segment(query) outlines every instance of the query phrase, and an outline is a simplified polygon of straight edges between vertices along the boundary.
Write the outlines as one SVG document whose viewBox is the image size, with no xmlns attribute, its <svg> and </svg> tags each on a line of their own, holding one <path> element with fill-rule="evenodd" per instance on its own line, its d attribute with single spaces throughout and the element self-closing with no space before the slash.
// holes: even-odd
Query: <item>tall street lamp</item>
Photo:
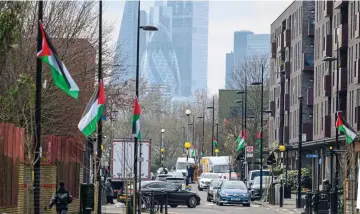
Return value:
<svg viewBox="0 0 360 214">
<path fill-rule="evenodd" d="M 165 129 L 161 129 L 161 144 L 160 148 L 161 158 L 161 166 L 163 169 L 164 165 L 163 167 L 164 157 L 164 135 Z"/>
<path fill-rule="evenodd" d="M 261 108 L 260 106 L 261 112 L 261 119 L 260 123 L 261 125 L 260 132 L 261 130 L 260 143 L 260 199 L 262 196 L 262 184 L 263 178 L 262 180 L 263 174 L 263 137 L 263 111 L 263 105 L 264 99 L 263 95 L 264 91 L 264 77 L 263 79 L 264 73 L 264 67 L 265 66 L 261 65 L 261 82 L 255 82 L 250 85 L 261 85 Z"/>
<path fill-rule="evenodd" d="M 140 3 L 141 1 L 139 0 L 138 4 L 137 23 L 137 45 L 136 66 L 136 83 L 135 81 L 136 89 L 136 98 L 139 99 L 139 69 L 140 47 L 140 29 L 144 30 L 145 31 L 155 31 L 159 30 L 156 27 L 152 26 L 140 26 Z M 137 168 L 138 162 L 138 139 L 135 135 L 134 140 L 134 164 L 133 168 L 134 174 L 134 192 L 137 193 L 137 176 L 138 172 Z M 134 210 L 136 210 L 136 202 L 138 206 L 138 210 L 137 210 L 139 214 L 141 213 L 141 209 L 140 198 L 137 199 L 136 194 L 134 194 Z M 139 170 L 140 177 L 139 182 L 139 191 L 141 187 L 141 171 Z"/>
<path fill-rule="evenodd" d="M 214 156 L 214 147 L 212 141 L 214 137 L 214 115 L 215 111 L 214 100 L 214 95 L 213 98 L 212 106 L 206 108 L 211 109 L 212 109 L 212 131 L 211 146 L 212 150 L 211 151 L 211 155 Z"/>
<path fill-rule="evenodd" d="M 205 112 L 203 109 L 203 116 L 200 116 L 197 118 L 202 119 L 202 137 L 201 152 L 201 157 L 203 156 L 204 152 L 204 147 L 205 131 Z"/>
<path fill-rule="evenodd" d="M 335 154 L 336 161 L 335 172 L 335 183 L 334 185 L 333 178 L 333 174 L 330 175 L 331 184 L 331 188 L 332 192 L 330 201 L 331 207 L 330 206 L 331 212 L 332 213 L 336 213 L 337 203 L 337 189 L 338 183 L 339 165 L 338 156 L 339 155 Z M 336 118 L 339 113 L 339 51 L 338 42 L 337 45 L 337 57 L 331 57 L 327 56 L 322 60 L 329 63 L 329 71 L 331 71 L 331 63 L 335 61 L 336 61 L 336 106 L 335 104 L 336 110 L 335 119 L 336 121 Z M 336 134 L 335 138 L 336 150 L 340 149 L 339 145 L 340 145 L 338 141 L 339 135 L 338 129 L 336 127 Z M 333 166 L 333 162 L 332 160 L 330 167 L 332 170 Z M 337 40 L 337 35 L 336 38 Z"/>
<path fill-rule="evenodd" d="M 235 103 L 242 103 L 241 110 L 242 129 L 242 133 L 243 135 L 245 134 L 246 136 L 246 114 L 247 116 L 246 107 L 247 107 L 246 100 L 246 86 L 244 91 L 237 91 L 236 94 L 241 94 L 242 96 L 242 100 L 236 100 Z M 246 161 L 246 147 L 245 150 L 242 151 L 244 158 L 244 164 Z M 245 170 L 242 170 L 241 176 L 243 180 L 246 176 Z M 242 164 L 241 167 L 240 165 L 241 169 L 242 169 Z"/>
</svg>

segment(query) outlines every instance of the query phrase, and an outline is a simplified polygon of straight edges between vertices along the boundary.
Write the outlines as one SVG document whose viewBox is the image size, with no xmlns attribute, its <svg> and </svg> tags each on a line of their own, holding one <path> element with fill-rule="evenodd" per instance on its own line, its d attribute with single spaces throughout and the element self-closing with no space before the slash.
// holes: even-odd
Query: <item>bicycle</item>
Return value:
<svg viewBox="0 0 360 214">
<path fill-rule="evenodd" d="M 142 195 L 140 196 L 141 200 L 141 209 L 145 212 L 150 212 L 151 210 L 151 197 L 149 196 Z M 155 198 L 153 201 L 153 209 L 154 213 L 158 213 L 160 210 L 160 204 Z"/>
</svg>

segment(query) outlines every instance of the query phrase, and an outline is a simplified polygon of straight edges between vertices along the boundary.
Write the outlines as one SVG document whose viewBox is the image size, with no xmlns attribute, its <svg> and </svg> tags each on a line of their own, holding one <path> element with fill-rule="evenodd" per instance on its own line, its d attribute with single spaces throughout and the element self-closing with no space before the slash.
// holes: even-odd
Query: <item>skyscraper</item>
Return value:
<svg viewBox="0 0 360 214">
<path fill-rule="evenodd" d="M 112 80 L 112 84 L 120 84 L 130 79 L 135 78 L 136 72 L 136 57 L 137 43 L 138 15 L 138 1 L 126 1 L 123 14 L 120 30 L 116 46 L 114 61 L 114 66 Z M 146 32 L 140 30 L 140 57 L 142 54 L 143 50 L 146 43 Z M 147 16 L 145 11 L 140 11 L 140 25 L 146 25 L 147 21 Z"/>
<path fill-rule="evenodd" d="M 231 81 L 233 72 L 234 64 L 234 53 L 232 52 L 230 53 L 226 53 L 226 78 L 225 87 L 226 89 L 230 89 L 231 87 Z"/>
<path fill-rule="evenodd" d="M 233 62 L 233 66 L 228 65 L 229 62 L 230 64 L 231 58 L 228 62 L 228 53 L 226 59 L 226 75 L 225 79 L 226 85 L 226 89 L 234 89 L 233 78 L 231 74 L 234 69 L 241 69 L 241 68 L 247 60 L 251 60 L 252 56 L 256 55 L 260 56 L 265 55 L 270 55 L 270 47 L 269 43 L 270 39 L 270 34 L 255 34 L 250 31 L 238 31 L 234 33 L 234 42 Z M 231 67 L 231 71 L 227 69 Z"/>
<path fill-rule="evenodd" d="M 193 1 L 193 12 L 192 35 L 192 83 L 191 81 L 192 89 L 193 94 L 196 90 L 207 89 L 208 60 L 208 27 L 209 5 L 209 1 Z"/>
</svg>

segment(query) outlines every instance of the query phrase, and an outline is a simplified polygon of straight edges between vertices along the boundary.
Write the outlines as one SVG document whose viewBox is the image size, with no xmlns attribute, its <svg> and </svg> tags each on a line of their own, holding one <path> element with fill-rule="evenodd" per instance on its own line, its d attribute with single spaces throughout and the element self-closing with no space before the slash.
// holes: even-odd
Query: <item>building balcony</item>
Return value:
<svg viewBox="0 0 360 214">
<path fill-rule="evenodd" d="M 289 94 L 285 94 L 284 97 L 284 109 L 285 111 L 289 111 L 290 109 L 290 95 Z"/>
<path fill-rule="evenodd" d="M 323 16 L 326 17 L 332 16 L 333 12 L 333 1 L 331 0 L 325 0 L 324 5 L 325 3 L 325 7 L 323 11 Z"/>
<path fill-rule="evenodd" d="M 331 129 L 333 126 L 333 124 L 331 124 L 331 115 L 326 115 L 324 118 L 323 124 L 324 122 L 323 129 L 324 129 L 323 134 L 324 137 L 331 137 Z"/>
<path fill-rule="evenodd" d="M 306 135 L 306 140 L 308 141 L 312 141 L 313 139 L 313 123 L 311 122 L 307 122 L 309 123 L 303 123 L 303 131 Z"/>
<path fill-rule="evenodd" d="M 355 23 L 354 21 L 355 25 L 355 33 L 354 37 L 356 38 L 360 38 L 360 13 L 358 12 L 356 13 L 355 14 Z"/>
<path fill-rule="evenodd" d="M 333 38 L 334 43 L 333 46 L 334 50 L 337 50 L 339 48 L 346 48 L 348 44 L 348 25 L 346 24 L 341 24 L 338 28 L 334 29 Z"/>
<path fill-rule="evenodd" d="M 313 53 L 309 54 L 304 53 L 303 56 L 303 69 L 301 70 L 306 71 L 313 71 L 314 69 L 314 55 Z"/>
<path fill-rule="evenodd" d="M 309 18 L 311 19 L 308 19 L 308 26 L 307 35 L 310 36 L 314 36 L 315 21 L 313 18 Z"/>
<path fill-rule="evenodd" d="M 284 46 L 284 37 L 283 39 L 284 35 L 282 32 L 278 37 L 277 40 L 277 52 L 281 52 L 283 50 Z"/>
<path fill-rule="evenodd" d="M 354 74 L 354 84 L 360 84 L 360 67 L 359 63 L 360 65 L 360 60 L 358 59 L 354 61 L 355 64 L 354 69 L 355 67 Z"/>
<path fill-rule="evenodd" d="M 323 57 L 330 56 L 332 56 L 332 37 L 331 35 L 327 35 L 323 37 Z"/>
<path fill-rule="evenodd" d="M 347 68 L 339 68 L 339 89 L 340 91 L 344 91 L 347 90 Z"/>
<path fill-rule="evenodd" d="M 284 36 L 283 34 L 284 42 L 284 47 L 290 47 L 291 45 L 291 30 L 289 29 L 287 29 L 283 32 Z"/>
<path fill-rule="evenodd" d="M 313 88 L 308 88 L 307 91 L 307 95 L 306 104 L 309 106 L 313 106 L 314 100 L 314 93 Z"/>
<path fill-rule="evenodd" d="M 290 68 L 290 62 L 285 62 L 284 65 L 285 77 L 286 79 L 290 79 L 290 74 L 291 74 L 290 70 L 291 66 Z"/>
<path fill-rule="evenodd" d="M 288 126 L 284 126 L 284 137 L 283 141 L 284 139 L 284 144 L 289 144 L 289 127 Z"/>
<path fill-rule="evenodd" d="M 271 58 L 274 58 L 272 59 L 276 58 L 276 43 L 274 40 L 271 44 Z"/>
<path fill-rule="evenodd" d="M 270 107 L 271 115 L 270 113 L 271 117 L 273 117 L 275 116 L 275 101 L 270 101 Z"/>
<path fill-rule="evenodd" d="M 334 8 L 337 9 L 341 9 L 341 7 L 344 7 L 348 0 L 334 0 L 333 3 Z"/>
<path fill-rule="evenodd" d="M 323 95 L 327 97 L 331 96 L 332 88 L 331 75 L 325 75 L 323 78 L 323 87 L 324 85 L 323 91 Z"/>
</svg>

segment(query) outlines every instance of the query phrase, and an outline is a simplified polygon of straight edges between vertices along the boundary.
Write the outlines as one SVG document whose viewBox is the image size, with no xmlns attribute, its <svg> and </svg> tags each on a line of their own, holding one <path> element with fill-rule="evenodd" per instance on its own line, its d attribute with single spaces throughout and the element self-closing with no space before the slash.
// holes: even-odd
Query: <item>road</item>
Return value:
<svg viewBox="0 0 360 214">
<path fill-rule="evenodd" d="M 169 214 L 221 214 L 225 213 L 230 214 L 239 214 L 237 213 L 246 214 L 296 214 L 299 213 L 292 209 L 279 209 L 279 207 L 263 206 L 256 203 L 252 203 L 250 207 L 244 207 L 241 205 L 230 205 L 218 206 L 212 203 L 206 201 L 207 194 L 206 190 L 202 191 L 198 191 L 197 186 L 192 184 L 192 191 L 198 193 L 201 198 L 200 205 L 195 208 L 191 209 L 186 206 L 180 206 L 176 208 L 168 208 Z M 114 204 L 116 205 L 107 205 L 102 208 L 103 213 L 111 214 L 120 213 L 125 213 L 124 210 L 123 205 L 119 203 Z"/>
</svg>

